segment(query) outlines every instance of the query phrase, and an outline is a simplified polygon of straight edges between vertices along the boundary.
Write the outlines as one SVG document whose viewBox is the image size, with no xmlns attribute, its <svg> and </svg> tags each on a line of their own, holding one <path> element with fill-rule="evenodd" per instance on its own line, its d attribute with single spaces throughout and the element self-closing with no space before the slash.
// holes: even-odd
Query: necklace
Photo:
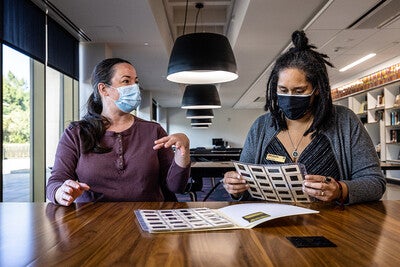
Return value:
<svg viewBox="0 0 400 267">
<path fill-rule="evenodd" d="M 290 135 L 289 130 L 287 130 L 287 134 L 291 143 L 292 147 L 294 148 L 291 154 L 294 159 L 296 160 L 299 156 L 298 148 L 300 144 L 304 137 L 304 133 L 298 142 L 296 146 L 294 146 L 294 144 Z M 305 129 L 306 130 L 310 125 L 312 121 L 311 119 L 310 123 L 308 123 Z"/>
</svg>

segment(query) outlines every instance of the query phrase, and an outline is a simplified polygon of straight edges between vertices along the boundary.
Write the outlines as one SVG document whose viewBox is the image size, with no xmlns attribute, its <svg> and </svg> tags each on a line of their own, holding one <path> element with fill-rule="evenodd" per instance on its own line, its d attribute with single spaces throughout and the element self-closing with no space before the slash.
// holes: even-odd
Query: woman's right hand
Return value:
<svg viewBox="0 0 400 267">
<path fill-rule="evenodd" d="M 57 190 L 55 196 L 57 203 L 61 205 L 68 206 L 78 197 L 84 193 L 84 191 L 86 191 L 90 189 L 90 187 L 85 183 L 81 183 L 77 181 L 71 180 L 69 179 L 64 182 Z"/>
<path fill-rule="evenodd" d="M 231 171 L 224 174 L 224 178 L 223 181 L 224 187 L 228 193 L 236 197 L 240 197 L 244 191 L 248 190 L 249 186 L 246 181 L 239 173 L 234 171 Z"/>
</svg>

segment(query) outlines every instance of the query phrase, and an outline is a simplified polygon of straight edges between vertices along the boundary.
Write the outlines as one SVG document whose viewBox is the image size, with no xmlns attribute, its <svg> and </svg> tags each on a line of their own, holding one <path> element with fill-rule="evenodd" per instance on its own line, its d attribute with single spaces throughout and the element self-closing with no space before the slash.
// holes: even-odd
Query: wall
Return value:
<svg viewBox="0 0 400 267">
<path fill-rule="evenodd" d="M 79 78 L 80 76 L 79 85 L 79 92 L 80 114 L 81 118 L 86 112 L 86 102 L 90 95 L 93 91 L 91 84 L 91 75 L 94 68 L 100 61 L 104 59 L 113 56 L 107 44 L 96 43 L 94 44 L 80 42 L 79 47 L 79 52 L 80 56 L 79 61 Z"/>
<path fill-rule="evenodd" d="M 158 107 L 157 112 L 158 112 L 157 116 L 158 120 L 158 122 L 168 133 L 169 131 L 169 126 L 168 124 L 169 122 L 168 113 L 169 115 L 168 110 L 167 108 L 163 108 L 159 106 Z"/>
<path fill-rule="evenodd" d="M 152 120 L 151 119 L 151 106 L 152 96 L 151 92 L 145 90 L 141 90 L 141 103 L 137 111 L 137 115 L 138 117 L 148 121 Z"/>
<path fill-rule="evenodd" d="M 212 119 L 213 123 L 208 129 L 192 129 L 190 125 L 190 119 L 186 119 L 186 110 L 178 108 L 169 108 L 168 111 L 169 129 L 169 133 L 183 132 L 189 137 L 191 145 L 190 146 L 191 148 L 200 147 L 212 148 L 212 138 L 222 138 L 227 141 L 229 146 L 238 148 L 243 146 L 247 134 L 252 124 L 257 117 L 266 112 L 262 109 L 233 109 L 229 108 L 219 109 L 214 109 L 214 118 Z"/>
</svg>

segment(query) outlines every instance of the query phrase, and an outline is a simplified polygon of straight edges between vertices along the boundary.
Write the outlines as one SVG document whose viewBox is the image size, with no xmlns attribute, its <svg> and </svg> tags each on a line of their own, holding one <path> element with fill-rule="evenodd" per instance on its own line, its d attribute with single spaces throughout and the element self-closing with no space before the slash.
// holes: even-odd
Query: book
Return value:
<svg viewBox="0 0 400 267">
<path fill-rule="evenodd" d="M 304 178 L 306 171 L 305 165 L 300 163 L 278 164 L 269 164 L 265 165 L 255 164 L 250 164 L 234 161 L 234 165 L 237 172 L 246 180 L 250 187 L 249 187 L 248 191 L 252 197 L 259 199 L 275 202 L 302 202 L 307 203 L 311 202 L 310 197 L 302 190 Z"/>
<path fill-rule="evenodd" d="M 172 209 L 164 210 L 135 210 L 134 212 L 143 231 L 151 233 L 179 232 L 192 231 L 206 231 L 230 229 L 247 229 L 252 228 L 261 223 L 281 217 L 299 215 L 320 213 L 318 211 L 287 204 L 271 203 L 247 203 L 245 204 L 235 204 L 218 209 L 200 208 Z"/>
</svg>

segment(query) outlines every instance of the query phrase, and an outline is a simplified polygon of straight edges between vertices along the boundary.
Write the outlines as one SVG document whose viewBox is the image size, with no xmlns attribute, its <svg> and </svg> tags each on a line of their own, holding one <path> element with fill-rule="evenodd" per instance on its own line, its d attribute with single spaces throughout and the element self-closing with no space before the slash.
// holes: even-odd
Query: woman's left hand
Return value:
<svg viewBox="0 0 400 267">
<path fill-rule="evenodd" d="M 341 193 L 338 185 L 334 178 L 318 175 L 305 175 L 305 180 L 303 183 L 303 191 L 309 195 L 323 201 L 333 201 L 339 198 Z"/>
<path fill-rule="evenodd" d="M 175 160 L 178 165 L 182 167 L 186 167 L 190 162 L 190 143 L 188 138 L 185 134 L 181 133 L 175 133 L 177 134 L 172 134 L 168 136 L 166 136 L 155 141 L 155 146 L 152 148 L 156 150 L 164 147 L 167 148 L 173 146 L 175 146 L 176 151 L 175 154 Z"/>
</svg>

